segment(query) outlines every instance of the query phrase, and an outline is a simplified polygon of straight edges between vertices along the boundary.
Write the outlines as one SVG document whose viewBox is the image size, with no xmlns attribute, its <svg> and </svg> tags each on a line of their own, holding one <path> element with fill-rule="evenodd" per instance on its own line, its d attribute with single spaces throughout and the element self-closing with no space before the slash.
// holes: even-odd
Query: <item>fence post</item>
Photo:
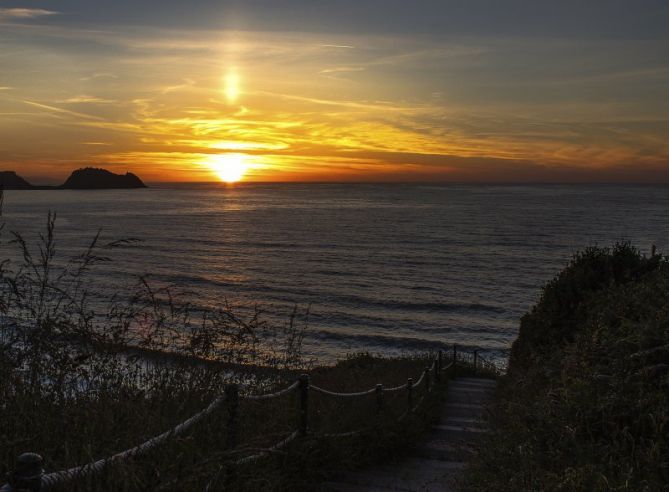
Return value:
<svg viewBox="0 0 669 492">
<path fill-rule="evenodd" d="M 383 405 L 383 385 L 381 384 L 377 384 L 376 387 L 376 407 L 377 415 L 380 415 L 382 411 Z"/>
<path fill-rule="evenodd" d="M 437 384 L 441 381 L 441 361 L 439 356 L 438 356 L 434 363 L 434 383 Z M 442 352 L 440 351 L 439 355 Z"/>
<path fill-rule="evenodd" d="M 475 349 L 473 353 L 474 357 L 474 367 L 475 371 L 477 369 L 478 357 L 478 351 L 476 350 Z"/>
<path fill-rule="evenodd" d="M 407 383 L 407 397 L 408 413 L 412 413 L 413 409 L 413 378 L 408 378 Z"/>
<path fill-rule="evenodd" d="M 308 426 L 309 380 L 309 374 L 302 374 L 299 379 L 299 392 L 300 398 L 299 421 L 299 426 L 298 431 L 300 436 L 306 436 L 308 431 Z"/>
<path fill-rule="evenodd" d="M 456 375 L 457 355 L 457 347 L 455 343 L 453 346 L 453 351 L 452 360 L 453 358 L 452 365 L 452 376 L 454 379 Z"/>
<path fill-rule="evenodd" d="M 41 481 L 44 471 L 42 467 L 43 461 L 42 457 L 35 453 L 23 453 L 18 457 L 14 471 L 9 473 L 7 477 L 8 483 L 0 488 L 0 492 L 6 492 L 25 491 L 36 492 L 40 490 L 41 486 Z"/>
<path fill-rule="evenodd" d="M 426 393 L 430 391 L 431 389 L 431 376 L 429 367 L 426 367 L 424 370 L 424 375 L 426 382 Z"/>
<path fill-rule="evenodd" d="M 230 449 L 236 448 L 237 444 L 238 431 L 237 426 L 238 415 L 239 395 L 239 386 L 236 384 L 228 384 L 225 388 L 228 415 L 227 430 L 227 447 Z"/>
</svg>

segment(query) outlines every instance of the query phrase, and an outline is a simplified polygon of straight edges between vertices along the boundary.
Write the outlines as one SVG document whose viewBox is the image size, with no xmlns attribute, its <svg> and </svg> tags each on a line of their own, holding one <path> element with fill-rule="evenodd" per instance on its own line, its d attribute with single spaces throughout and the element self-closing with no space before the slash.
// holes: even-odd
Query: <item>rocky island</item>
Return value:
<svg viewBox="0 0 669 492">
<path fill-rule="evenodd" d="M 90 168 L 83 168 L 73 172 L 64 184 L 58 187 L 62 189 L 123 189 L 146 188 L 146 186 L 135 174 L 128 172 L 124 175 L 116 174 L 104 169 Z"/>
<path fill-rule="evenodd" d="M 125 174 L 116 174 L 104 169 L 89 167 L 75 170 L 63 184 L 59 186 L 41 186 L 33 185 L 13 171 L 6 171 L 0 172 L 0 186 L 6 190 L 30 190 L 53 189 L 89 190 L 114 189 L 128 189 L 145 188 L 147 187 L 138 176 L 129 172 Z"/>
<path fill-rule="evenodd" d="M 21 190 L 32 189 L 36 188 L 23 178 L 13 171 L 4 171 L 0 173 L 0 186 L 4 189 Z"/>
</svg>

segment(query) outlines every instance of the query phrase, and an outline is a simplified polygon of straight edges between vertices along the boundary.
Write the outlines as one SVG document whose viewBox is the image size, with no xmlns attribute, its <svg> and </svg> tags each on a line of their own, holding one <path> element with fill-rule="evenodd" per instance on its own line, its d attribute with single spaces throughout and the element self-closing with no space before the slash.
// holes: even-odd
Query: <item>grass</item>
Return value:
<svg viewBox="0 0 669 492">
<path fill-rule="evenodd" d="M 289 385 L 300 373 L 309 372 L 312 383 L 330 390 L 351 392 L 369 389 L 380 383 L 387 387 L 405 384 L 409 377 L 418 378 L 434 354 L 387 358 L 358 353 L 330 367 L 317 367 L 301 353 L 308 313 L 297 310 L 283 325 L 269 325 L 257 309 L 242 315 L 230 304 L 211 310 L 179 302 L 180 294 L 170 287 L 157 287 L 141 276 L 133 287 L 114 295 L 102 295 L 89 273 L 108 260 L 107 250 L 131 247 L 137 241 L 130 239 L 101 244 L 99 233 L 75 258 L 64 259 L 57 256 L 56 216 L 49 214 L 44 234 L 33 245 L 19 234 L 10 233 L 2 248 L 14 248 L 13 259 L 0 262 L 0 413 L 0 475 L 8 473 L 18 455 L 29 450 L 44 455 L 46 471 L 56 471 L 83 464 L 123 451 L 159 434 L 206 407 L 229 384 L 239 384 L 243 394 L 265 393 Z M 225 405 L 186 433 L 133 460 L 115 464 L 96 477 L 80 479 L 63 490 L 130 491 L 163 490 L 203 490 L 211 481 L 213 490 L 309 490 L 338 471 L 355 468 L 375 461 L 395 459 L 408 452 L 434 417 L 441 389 L 429 393 L 419 411 L 397 421 L 408 407 L 405 391 L 385 395 L 383 411 L 378 414 L 375 395 L 343 400 L 311 392 L 309 407 L 310 435 L 253 465 L 228 467 L 230 461 L 273 445 L 295 430 L 299 421 L 297 392 L 269 401 L 241 401 L 238 409 L 236 450 L 229 449 L 229 411 Z M 319 434 L 344 432 L 365 428 L 364 434 L 338 439 L 320 439 Z M 426 389 L 415 388 L 415 402 L 419 401 Z"/>
<path fill-rule="evenodd" d="M 46 457 L 48 470 L 53 471 L 85 463 L 126 449 L 160 433 L 205 407 L 230 379 L 224 371 L 189 367 L 170 366 L 143 372 L 141 389 L 129 378 L 109 380 L 93 389 L 67 394 L 48 386 L 32 387 L 14 379 L 2 377 L 3 420 L 0 424 L 0 433 L 3 437 L 2 464 L 8 466 L 20 452 L 37 451 Z M 342 400 L 312 392 L 310 399 L 310 426 L 313 436 L 289 447 L 286 451 L 252 466 L 237 468 L 235 481 L 226 484 L 233 490 L 309 490 L 309 485 L 325 479 L 337 470 L 353 468 L 375 460 L 401 456 L 418 437 L 434 411 L 437 394 L 431 394 L 423 410 L 397 425 L 391 423 L 406 410 L 406 392 L 399 392 L 394 396 L 386 395 L 383 414 L 377 416 L 375 396 Z M 94 481 L 80 483 L 81 490 L 166 490 L 201 489 L 230 458 L 226 444 L 228 433 L 226 406 L 184 435 L 172 440 L 146 456 L 115 468 Z M 319 367 L 311 371 L 312 383 L 329 389 L 353 391 L 367 389 L 379 383 L 394 387 L 419 374 L 427 362 L 424 358 L 387 359 L 360 354 L 330 367 Z M 248 454 L 278 442 L 297 427 L 298 401 L 296 393 L 270 401 L 254 402 L 241 400 L 239 409 L 238 432 L 239 447 Z M 369 427 L 371 432 L 359 437 L 329 440 L 317 438 L 317 434 L 349 431 Z M 288 373 L 274 379 L 277 386 L 287 383 L 295 374 Z M 123 374 L 108 366 L 98 368 L 102 374 Z M 424 392 L 422 387 L 416 389 L 416 402 Z"/>
<path fill-rule="evenodd" d="M 619 244 L 611 248 L 591 248 L 575 256 L 571 263 L 544 288 L 540 301 L 521 321 L 520 334 L 512 349 L 508 374 L 501 382 L 493 415 L 493 431 L 481 445 L 481 452 L 468 477 L 468 490 L 549 491 L 654 491 L 667 490 L 669 474 L 669 262 L 660 255 L 643 256 L 629 244 Z"/>
</svg>

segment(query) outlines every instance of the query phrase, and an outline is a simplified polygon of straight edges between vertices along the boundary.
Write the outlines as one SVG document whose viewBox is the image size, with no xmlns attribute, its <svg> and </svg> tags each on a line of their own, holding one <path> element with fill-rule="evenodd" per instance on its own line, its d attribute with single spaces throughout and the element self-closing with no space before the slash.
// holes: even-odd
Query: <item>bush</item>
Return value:
<svg viewBox="0 0 669 492">
<path fill-rule="evenodd" d="M 493 419 L 494 431 L 482 445 L 481 453 L 469 476 L 469 489 L 474 490 L 493 488 L 500 490 L 665 490 L 669 479 L 669 310 L 669 263 L 659 255 L 644 257 L 628 244 L 619 244 L 611 248 L 591 248 L 575 256 L 571 263 L 545 287 L 539 302 L 522 320 L 518 339 L 513 345 L 508 374 L 501 386 Z"/>
</svg>

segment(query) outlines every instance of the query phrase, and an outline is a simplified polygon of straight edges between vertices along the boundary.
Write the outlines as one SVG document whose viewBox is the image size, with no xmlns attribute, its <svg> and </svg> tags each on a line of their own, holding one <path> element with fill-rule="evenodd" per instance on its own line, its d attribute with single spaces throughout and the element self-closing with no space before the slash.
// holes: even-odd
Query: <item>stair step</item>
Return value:
<svg viewBox="0 0 669 492">
<path fill-rule="evenodd" d="M 480 404 L 487 403 L 492 399 L 486 396 L 477 395 L 469 393 L 463 393 L 461 394 L 449 394 L 446 399 L 446 403 L 461 403 Z"/>
<path fill-rule="evenodd" d="M 452 381 L 455 383 L 462 383 L 474 385 L 485 386 L 485 387 L 494 388 L 497 384 L 496 380 L 487 379 L 479 378 L 463 378 L 457 377 Z"/>
<path fill-rule="evenodd" d="M 485 413 L 484 405 L 476 404 L 451 403 L 447 403 L 443 406 L 441 415 L 442 419 L 446 419 L 451 416 L 457 418 L 461 417 L 468 418 L 473 418 L 482 417 Z"/>
<path fill-rule="evenodd" d="M 464 443 L 451 440 L 445 441 L 435 437 L 416 450 L 420 455 L 435 460 L 443 460 L 447 462 L 465 462 L 469 460 L 475 452 L 474 448 Z"/>
<path fill-rule="evenodd" d="M 326 482 L 321 485 L 320 491 L 323 492 L 386 492 L 393 491 L 398 489 L 394 489 L 382 487 L 374 487 L 355 485 L 343 483 L 333 482 Z"/>
</svg>

